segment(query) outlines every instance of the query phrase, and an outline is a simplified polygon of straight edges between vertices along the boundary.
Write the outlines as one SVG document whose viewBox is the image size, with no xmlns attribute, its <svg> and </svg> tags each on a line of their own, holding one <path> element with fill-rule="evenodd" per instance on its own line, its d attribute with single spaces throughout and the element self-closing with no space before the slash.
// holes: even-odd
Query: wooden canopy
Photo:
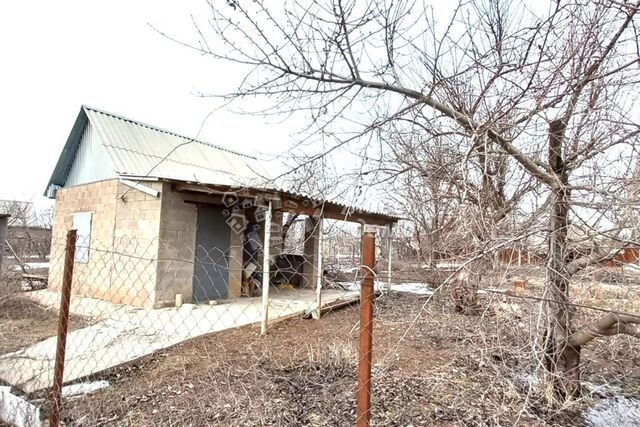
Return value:
<svg viewBox="0 0 640 427">
<path fill-rule="evenodd" d="M 224 203 L 226 197 L 249 198 L 260 198 L 271 202 L 275 211 L 288 212 L 337 220 L 384 226 L 392 225 L 402 218 L 395 215 L 368 211 L 343 204 L 315 198 L 282 190 L 263 189 L 247 187 L 236 187 L 172 181 L 173 190 L 178 192 L 213 195 L 220 197 L 220 202 Z"/>
</svg>

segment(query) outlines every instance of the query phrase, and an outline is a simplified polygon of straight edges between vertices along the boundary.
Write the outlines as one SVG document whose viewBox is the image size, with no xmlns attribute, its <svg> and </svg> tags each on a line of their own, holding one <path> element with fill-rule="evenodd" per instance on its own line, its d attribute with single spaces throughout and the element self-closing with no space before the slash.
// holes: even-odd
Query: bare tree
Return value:
<svg viewBox="0 0 640 427">
<path fill-rule="evenodd" d="M 637 65 L 639 60 L 635 21 L 640 4 L 603 0 L 548 3 L 493 0 L 463 3 L 445 11 L 418 1 L 388 1 L 358 2 L 342 0 L 272 3 L 258 0 L 211 3 L 212 17 L 206 24 L 195 23 L 201 42 L 191 47 L 215 58 L 246 66 L 247 73 L 236 91 L 222 96 L 227 99 L 248 99 L 262 95 L 274 101 L 272 113 L 308 112 L 312 115 L 307 134 L 323 133 L 336 142 L 311 155 L 310 162 L 346 147 L 370 142 L 370 135 L 423 131 L 427 142 L 433 141 L 429 132 L 446 135 L 467 155 L 464 170 L 478 179 L 465 181 L 461 189 L 497 215 L 507 215 L 519 200 L 514 190 L 507 198 L 508 179 L 526 183 L 528 177 L 535 179 L 537 195 L 547 201 L 539 213 L 549 219 L 545 233 L 548 240 L 547 324 L 544 342 L 547 368 L 555 396 L 563 399 L 580 393 L 580 348 L 594 337 L 619 333 L 637 335 L 630 325 L 638 319 L 607 315 L 600 321 L 579 330 L 574 326 L 569 292 L 571 276 L 592 263 L 611 255 L 607 252 L 571 260 L 567 252 L 567 228 L 570 221 L 582 222 L 623 246 L 627 242 L 629 191 L 612 198 L 611 189 L 624 189 L 623 181 L 631 179 L 640 130 L 635 105 L 638 91 Z M 379 138 L 380 151 L 402 150 L 402 141 L 393 138 Z M 381 165 L 366 154 L 375 169 Z M 415 151 L 419 162 L 424 152 Z"/>
<path fill-rule="evenodd" d="M 521 200 L 535 188 L 535 182 L 530 176 L 521 173 L 505 153 L 494 149 L 489 151 L 485 145 L 462 149 L 459 137 L 436 133 L 431 129 L 426 128 L 420 130 L 410 129 L 408 133 L 396 128 L 383 138 L 390 144 L 388 160 L 383 170 L 385 178 L 393 183 L 394 191 L 390 197 L 415 223 L 423 257 L 432 267 L 438 257 L 474 252 L 492 241 L 501 222 L 510 216 Z"/>
<path fill-rule="evenodd" d="M 10 214 L 11 216 L 8 223 L 9 229 L 7 240 L 8 247 L 12 254 L 20 260 L 24 257 L 30 255 L 34 255 L 43 260 L 50 250 L 50 234 L 46 231 L 51 229 L 53 218 L 53 208 L 38 211 L 32 202 L 11 200 L 0 200 L 0 212 Z M 19 261 L 22 268 L 24 270 L 23 262 Z"/>
</svg>

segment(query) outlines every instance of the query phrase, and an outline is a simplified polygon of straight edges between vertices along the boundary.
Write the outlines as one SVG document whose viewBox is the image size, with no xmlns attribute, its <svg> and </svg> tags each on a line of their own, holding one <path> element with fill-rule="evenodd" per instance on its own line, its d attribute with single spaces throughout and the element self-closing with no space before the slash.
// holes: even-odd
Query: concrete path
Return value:
<svg viewBox="0 0 640 427">
<path fill-rule="evenodd" d="M 70 332 L 67 341 L 64 381 L 69 382 L 114 367 L 198 336 L 236 327 L 261 322 L 261 298 L 241 298 L 219 305 L 201 305 L 185 304 L 180 309 L 172 308 L 146 310 L 123 306 L 112 306 L 102 320 L 91 326 Z M 56 338 L 52 337 L 15 352 L 0 356 L 0 379 L 27 393 L 50 387 L 53 378 Z M 311 290 L 270 291 L 269 320 L 299 315 L 315 306 L 315 291 Z M 359 293 L 325 289 L 322 294 L 322 306 L 340 302 L 358 300 Z M 90 309 L 92 305 L 86 302 L 87 298 L 74 297 L 71 306 L 75 311 L 96 316 L 99 312 Z M 105 309 L 104 302 L 97 302 L 100 309 Z"/>
</svg>

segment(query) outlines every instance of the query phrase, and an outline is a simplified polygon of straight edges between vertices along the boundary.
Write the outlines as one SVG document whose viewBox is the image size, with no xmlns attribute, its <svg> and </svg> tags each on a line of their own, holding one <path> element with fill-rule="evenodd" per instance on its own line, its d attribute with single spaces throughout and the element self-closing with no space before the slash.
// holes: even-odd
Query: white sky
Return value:
<svg viewBox="0 0 640 427">
<path fill-rule="evenodd" d="M 239 74 L 229 65 L 221 64 L 166 39 L 150 28 L 149 24 L 182 40 L 195 40 L 190 15 L 207 14 L 205 0 L 161 1 L 156 0 L 116 1 L 77 0 L 0 2 L 0 199 L 34 200 L 41 207 L 48 201 L 41 196 L 81 106 L 86 104 L 194 137 L 208 113 L 219 103 L 215 99 L 196 97 L 195 91 L 216 92 L 232 89 L 231 83 Z M 255 150 L 272 154 L 284 151 L 291 141 L 290 134 L 296 128 L 291 124 L 266 124 L 263 117 L 252 117 L 217 111 L 206 123 L 200 135 L 201 139 L 244 152 Z"/>
</svg>

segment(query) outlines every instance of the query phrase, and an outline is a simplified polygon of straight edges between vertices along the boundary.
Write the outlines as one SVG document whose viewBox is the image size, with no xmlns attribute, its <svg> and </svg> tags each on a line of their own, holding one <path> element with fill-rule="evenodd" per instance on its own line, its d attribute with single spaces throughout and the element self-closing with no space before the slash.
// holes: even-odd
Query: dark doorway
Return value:
<svg viewBox="0 0 640 427">
<path fill-rule="evenodd" d="M 222 207 L 206 206 L 198 206 L 195 259 L 193 283 L 193 302 L 200 302 L 228 298 L 228 259 L 230 244 L 230 230 L 225 221 Z"/>
</svg>

